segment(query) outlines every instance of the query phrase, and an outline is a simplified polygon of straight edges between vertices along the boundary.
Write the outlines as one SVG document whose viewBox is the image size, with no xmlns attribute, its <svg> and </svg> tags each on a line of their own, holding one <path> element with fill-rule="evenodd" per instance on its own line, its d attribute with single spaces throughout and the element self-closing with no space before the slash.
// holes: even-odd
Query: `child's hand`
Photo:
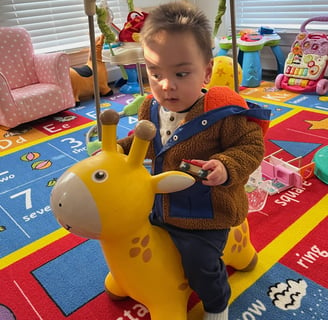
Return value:
<svg viewBox="0 0 328 320">
<path fill-rule="evenodd" d="M 222 162 L 218 160 L 212 159 L 208 161 L 200 160 L 196 161 L 202 164 L 202 169 L 205 170 L 209 170 L 209 174 L 207 175 L 206 180 L 202 181 L 204 185 L 213 186 L 221 185 L 222 184 L 226 182 L 228 178 L 228 174 L 226 169 Z"/>
</svg>

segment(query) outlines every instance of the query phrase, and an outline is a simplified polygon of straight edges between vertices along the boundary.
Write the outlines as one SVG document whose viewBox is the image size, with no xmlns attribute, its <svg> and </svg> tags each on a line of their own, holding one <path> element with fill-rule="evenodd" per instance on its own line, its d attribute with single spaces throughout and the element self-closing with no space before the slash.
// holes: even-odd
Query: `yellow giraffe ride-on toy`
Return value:
<svg viewBox="0 0 328 320">
<path fill-rule="evenodd" d="M 59 178 L 51 194 L 51 206 L 54 214 L 61 225 L 70 232 L 88 238 L 99 239 L 110 271 L 105 280 L 105 288 L 112 298 L 120 299 L 128 296 L 143 304 L 148 308 L 152 320 L 187 320 L 187 304 L 191 291 L 181 265 L 179 254 L 167 232 L 161 228 L 151 225 L 148 219 L 156 193 L 166 193 L 178 191 L 190 187 L 194 182 L 194 178 L 187 174 L 179 171 L 170 171 L 152 176 L 143 165 L 144 160 L 150 141 L 154 138 L 156 129 L 150 121 L 140 121 L 136 128 L 134 140 L 129 155 L 124 155 L 117 150 L 116 131 L 119 116 L 114 110 L 105 110 L 100 117 L 102 124 L 102 151 L 74 165 Z M 256 265 L 257 253 L 250 242 L 247 221 L 241 225 L 232 229 L 224 253 L 224 262 L 238 270 L 250 270 Z"/>
</svg>

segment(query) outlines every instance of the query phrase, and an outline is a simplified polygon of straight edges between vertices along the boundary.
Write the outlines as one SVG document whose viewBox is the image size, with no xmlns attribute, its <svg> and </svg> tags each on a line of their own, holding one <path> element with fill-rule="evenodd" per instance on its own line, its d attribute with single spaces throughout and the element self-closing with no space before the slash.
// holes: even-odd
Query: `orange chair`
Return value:
<svg viewBox="0 0 328 320">
<path fill-rule="evenodd" d="M 9 128 L 13 128 L 20 124 L 41 118 L 71 107 L 75 105 L 69 74 L 69 60 L 67 54 L 61 52 L 42 54 L 35 54 L 33 48 L 29 33 L 24 29 L 20 27 L 0 27 L 0 125 Z"/>
</svg>

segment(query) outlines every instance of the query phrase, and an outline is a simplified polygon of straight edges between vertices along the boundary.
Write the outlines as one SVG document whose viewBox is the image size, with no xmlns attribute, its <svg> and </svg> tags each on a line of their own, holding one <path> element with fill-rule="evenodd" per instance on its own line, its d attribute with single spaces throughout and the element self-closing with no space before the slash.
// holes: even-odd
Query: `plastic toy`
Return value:
<svg viewBox="0 0 328 320">
<path fill-rule="evenodd" d="M 183 159 L 181 163 L 180 164 L 179 169 L 185 172 L 189 173 L 198 177 L 205 180 L 209 172 L 208 170 L 203 170 L 202 168 L 202 164 L 194 160 L 189 160 Z"/>
<path fill-rule="evenodd" d="M 270 47 L 276 59 L 278 73 L 282 72 L 285 58 L 279 45 L 281 37 L 271 28 L 269 27 L 261 27 L 258 32 L 250 30 L 241 31 L 236 36 L 236 44 L 239 49 L 238 56 L 238 61 L 243 71 L 242 80 L 242 86 L 251 87 L 256 87 L 260 85 L 262 78 L 262 69 L 260 57 L 260 52 L 264 46 Z M 226 56 L 232 47 L 232 43 L 233 37 L 229 36 L 221 38 L 219 42 L 220 50 L 217 55 L 220 56 Z"/>
<path fill-rule="evenodd" d="M 245 190 L 248 198 L 249 207 L 248 212 L 255 212 L 259 211 L 263 209 L 266 203 L 269 192 L 276 189 L 272 184 L 273 184 L 271 180 L 263 180 L 262 169 L 260 165 L 250 176 L 245 186 Z"/>
<path fill-rule="evenodd" d="M 208 89 L 214 86 L 227 86 L 233 90 L 234 90 L 234 79 L 233 60 L 231 57 L 225 56 L 215 56 L 214 59 L 213 69 L 212 76 L 209 83 L 205 86 Z M 242 81 L 242 70 L 239 64 L 238 65 L 238 85 L 240 85 Z"/>
<path fill-rule="evenodd" d="M 128 83 L 120 89 L 121 92 L 126 93 L 135 93 L 143 91 L 142 81 L 142 77 L 141 70 L 137 70 L 140 68 L 140 64 L 144 63 L 143 51 L 140 42 L 125 42 L 111 50 L 103 50 L 102 55 L 103 61 L 108 62 L 113 65 L 121 65 L 127 66 L 126 70 Z"/>
<path fill-rule="evenodd" d="M 173 192 L 186 188 L 194 183 L 194 179 L 188 174 L 177 171 L 170 171 L 152 176 L 142 164 L 150 141 L 155 135 L 155 129 L 151 122 L 145 121 L 139 122 L 135 130 L 134 140 L 129 154 L 125 155 L 117 151 L 116 132 L 119 115 L 114 110 L 108 109 L 101 114 L 100 119 L 102 123 L 103 149 L 96 155 L 85 159 L 69 168 L 57 181 L 51 195 L 51 208 L 59 223 L 70 232 L 85 237 L 99 240 L 110 271 L 105 280 L 106 291 L 113 299 L 121 299 L 128 296 L 145 305 L 149 309 L 151 320 L 165 320 L 170 319 L 187 320 L 187 304 L 191 291 L 185 278 L 179 255 L 168 233 L 164 230 L 150 224 L 148 217 L 153 205 L 155 194 Z M 231 230 L 223 258 L 226 264 L 240 270 L 251 270 L 256 266 L 257 254 L 250 241 L 247 221 Z"/>
<path fill-rule="evenodd" d="M 328 146 L 325 146 L 315 153 L 313 160 L 315 164 L 314 174 L 322 181 L 327 184 L 328 184 Z"/>
<path fill-rule="evenodd" d="M 142 75 L 140 65 L 140 63 L 144 63 L 143 52 L 140 42 L 140 31 L 148 14 L 144 12 L 138 12 L 133 10 L 128 13 L 126 22 L 118 34 L 119 46 L 103 51 L 103 61 L 109 62 L 113 65 L 119 65 L 120 67 L 125 69 L 126 78 L 127 82 L 120 88 L 120 92 L 127 94 L 133 94 L 138 92 L 142 95 L 143 94 Z M 129 9 L 134 8 L 132 1 L 129 1 Z"/>
<path fill-rule="evenodd" d="M 300 32 L 292 45 L 291 50 L 285 62 L 284 71 L 276 77 L 275 84 L 278 89 L 284 89 L 298 93 L 315 92 L 319 95 L 325 95 L 328 91 L 328 34 L 317 32 L 307 32 L 306 27 L 310 22 L 315 21 L 328 22 L 328 16 L 319 16 L 307 20 L 301 25 Z"/>
<path fill-rule="evenodd" d="M 278 193 L 294 186 L 300 188 L 302 187 L 302 182 L 307 179 L 313 176 L 314 172 L 315 163 L 313 162 L 310 163 L 301 167 L 296 167 L 290 163 L 297 160 L 301 161 L 301 157 L 295 158 L 288 161 L 285 161 L 274 156 L 278 153 L 282 151 L 282 149 L 280 149 L 275 152 L 265 157 L 261 164 L 262 172 L 264 179 L 268 179 L 272 181 L 272 189 L 269 190 L 269 194 L 272 195 Z"/>
</svg>

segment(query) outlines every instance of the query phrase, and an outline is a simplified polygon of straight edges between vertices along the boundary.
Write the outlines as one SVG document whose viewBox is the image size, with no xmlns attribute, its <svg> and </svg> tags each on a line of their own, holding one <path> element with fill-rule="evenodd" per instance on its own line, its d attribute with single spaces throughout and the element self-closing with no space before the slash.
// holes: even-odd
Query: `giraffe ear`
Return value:
<svg viewBox="0 0 328 320">
<path fill-rule="evenodd" d="M 159 174 L 158 174 L 152 177 L 152 182 L 155 188 L 155 192 L 158 193 L 169 193 L 173 192 L 180 191 L 189 187 L 194 184 L 195 180 L 193 177 L 188 174 L 182 172 L 176 171 L 169 171 Z"/>
</svg>

